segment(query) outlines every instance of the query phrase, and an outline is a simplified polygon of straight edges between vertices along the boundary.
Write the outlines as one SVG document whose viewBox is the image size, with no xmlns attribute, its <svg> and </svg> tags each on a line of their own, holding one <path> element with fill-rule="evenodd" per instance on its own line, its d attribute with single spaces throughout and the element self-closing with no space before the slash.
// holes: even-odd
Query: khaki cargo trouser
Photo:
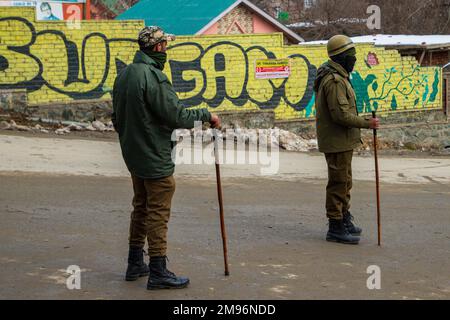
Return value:
<svg viewBox="0 0 450 320">
<path fill-rule="evenodd" d="M 144 247 L 146 237 L 148 242 L 148 252 L 150 257 L 159 256 L 165 256 L 167 248 L 167 240 L 168 222 L 170 217 L 172 197 L 175 191 L 175 181 L 173 176 L 153 180 L 140 178 L 132 176 L 133 187 L 134 191 L 133 205 L 134 209 L 131 215 L 131 219 L 129 235 L 129 245 L 135 247 Z"/>
<path fill-rule="evenodd" d="M 352 170 L 351 165 L 353 153 L 353 150 L 349 151 L 336 153 L 325 153 L 328 169 L 328 183 L 326 189 L 326 207 L 327 217 L 330 219 L 337 219 L 339 220 L 343 218 L 343 214 L 347 212 L 350 208 L 350 193 L 352 186 Z"/>
</svg>

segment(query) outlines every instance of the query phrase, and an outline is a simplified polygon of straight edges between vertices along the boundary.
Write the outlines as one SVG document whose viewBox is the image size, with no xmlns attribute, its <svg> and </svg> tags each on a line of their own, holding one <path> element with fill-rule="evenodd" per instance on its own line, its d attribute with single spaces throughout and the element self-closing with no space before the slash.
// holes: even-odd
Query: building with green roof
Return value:
<svg viewBox="0 0 450 320">
<path fill-rule="evenodd" d="M 286 43 L 297 43 L 305 41 L 301 37 L 274 18 L 252 3 L 246 0 L 142 0 L 121 14 L 116 17 L 116 19 L 123 20 L 129 20 L 140 19 L 144 20 L 147 26 L 154 25 L 162 27 L 166 32 L 181 35 L 222 34 L 241 34 L 264 33 L 282 32 L 284 34 Z"/>
</svg>

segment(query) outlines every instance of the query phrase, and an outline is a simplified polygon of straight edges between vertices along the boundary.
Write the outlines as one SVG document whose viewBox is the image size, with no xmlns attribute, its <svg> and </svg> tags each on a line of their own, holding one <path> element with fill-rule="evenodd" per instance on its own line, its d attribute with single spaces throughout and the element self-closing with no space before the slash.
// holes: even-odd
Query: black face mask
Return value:
<svg viewBox="0 0 450 320">
<path fill-rule="evenodd" d="M 154 60 L 157 64 L 157 68 L 161 70 L 161 72 L 164 68 L 165 64 L 167 60 L 167 53 L 165 52 L 161 52 L 153 51 L 145 49 L 141 49 L 144 53 Z"/>
<path fill-rule="evenodd" d="M 354 69 L 357 59 L 355 55 L 353 54 L 349 54 L 348 52 L 344 52 L 340 54 L 332 57 L 331 59 L 335 62 L 339 64 L 350 74 Z"/>
<path fill-rule="evenodd" d="M 355 56 L 349 56 L 351 55 L 347 56 L 346 56 L 344 60 L 344 64 L 343 66 L 345 69 L 349 74 L 354 70 L 354 66 L 355 66 L 357 60 Z"/>
</svg>

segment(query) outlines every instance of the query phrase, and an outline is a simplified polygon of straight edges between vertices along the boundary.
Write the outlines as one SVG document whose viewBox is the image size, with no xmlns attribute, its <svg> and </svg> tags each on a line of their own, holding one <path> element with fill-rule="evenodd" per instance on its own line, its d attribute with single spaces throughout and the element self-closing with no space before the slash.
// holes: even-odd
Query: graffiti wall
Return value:
<svg viewBox="0 0 450 320">
<path fill-rule="evenodd" d="M 281 34 L 251 35 L 178 37 L 169 49 L 169 60 L 165 70 L 184 104 L 190 108 L 207 107 L 214 111 L 274 110 L 277 119 L 293 119 L 313 117 L 315 113 L 313 83 L 318 67 L 327 60 L 326 47 L 321 45 L 295 46 L 284 46 Z M 34 104 L 85 99 L 110 99 L 109 93 L 117 73 L 132 61 L 137 46 L 135 38 L 143 23 L 139 21 L 82 21 L 78 28 L 62 22 L 35 22 L 34 8 L 3 8 L 0 12 L 0 89 L 27 89 L 29 103 Z M 432 67 L 420 67 L 413 57 L 401 57 L 397 51 L 387 50 L 368 44 L 357 45 L 357 55 L 358 61 L 351 80 L 358 98 L 358 110 L 365 113 L 374 110 L 385 112 L 420 109 L 441 108 L 441 69 Z M 255 74 L 256 59 L 290 58 L 290 77 L 278 79 L 256 79 Z"/>
<path fill-rule="evenodd" d="M 31 104 L 84 99 L 95 99 L 105 97 L 104 87 L 113 83 L 118 71 L 122 66 L 132 62 L 136 46 L 134 39 L 137 31 L 143 26 L 143 22 L 85 21 L 79 23 L 56 21 L 35 22 L 35 8 L 8 7 L 0 9 L 0 89 L 26 89 L 28 93 L 28 100 Z"/>
</svg>

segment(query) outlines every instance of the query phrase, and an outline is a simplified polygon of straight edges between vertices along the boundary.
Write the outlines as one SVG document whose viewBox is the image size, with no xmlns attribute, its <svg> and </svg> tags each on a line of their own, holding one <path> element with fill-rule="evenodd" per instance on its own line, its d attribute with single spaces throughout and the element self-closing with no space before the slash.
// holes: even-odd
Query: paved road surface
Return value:
<svg viewBox="0 0 450 320">
<path fill-rule="evenodd" d="M 0 174 L 0 280 L 0 299 L 26 298 L 57 299 L 321 299 L 450 299 L 450 185 L 431 182 L 424 184 L 382 184 L 383 248 L 376 247 L 374 192 L 373 182 L 355 181 L 353 212 L 365 232 L 359 246 L 345 246 L 324 241 L 326 225 L 323 209 L 325 180 L 291 179 L 287 181 L 256 178 L 224 178 L 225 211 L 229 240 L 230 277 L 224 277 L 215 185 L 208 177 L 199 179 L 178 175 L 169 235 L 170 243 L 169 258 L 172 271 L 190 276 L 191 286 L 184 290 L 148 292 L 145 288 L 146 278 L 131 283 L 123 281 L 126 262 L 131 190 L 130 179 L 123 177 L 93 177 L 9 172 Z M 67 290 L 65 283 L 67 266 L 76 264 L 82 268 L 81 290 Z M 367 290 L 368 265 L 378 265 L 381 269 L 381 290 Z"/>
</svg>

